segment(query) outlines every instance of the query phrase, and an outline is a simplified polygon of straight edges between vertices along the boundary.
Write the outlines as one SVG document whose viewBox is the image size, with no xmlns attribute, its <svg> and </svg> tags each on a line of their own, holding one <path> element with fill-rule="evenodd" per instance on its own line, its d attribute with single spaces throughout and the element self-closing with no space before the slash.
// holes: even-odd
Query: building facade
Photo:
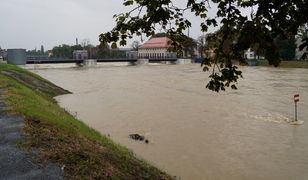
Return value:
<svg viewBox="0 0 308 180">
<path fill-rule="evenodd" d="M 244 58 L 248 59 L 246 60 L 251 60 L 255 59 L 260 60 L 258 59 L 263 59 L 266 57 L 257 54 L 254 50 L 253 52 L 250 48 L 244 52 Z"/>
<path fill-rule="evenodd" d="M 151 38 L 150 40 L 139 46 L 138 51 L 138 58 L 151 59 L 161 59 L 176 58 L 176 53 L 174 52 L 170 52 L 169 49 L 171 47 L 171 43 L 172 41 L 167 37 L 158 37 L 156 38 Z"/>
<path fill-rule="evenodd" d="M 253 51 L 249 48 L 246 52 L 245 50 L 244 57 L 249 60 L 252 59 L 256 59 L 256 57 L 254 56 L 256 56 L 254 51 Z"/>
<path fill-rule="evenodd" d="M 299 47 L 303 42 L 302 43 L 302 38 L 297 38 L 296 41 L 297 47 L 295 53 L 295 59 L 298 60 L 308 60 L 307 54 L 305 57 L 304 55 L 305 53 L 308 54 L 308 50 L 307 52 L 305 47 L 303 50 L 298 49 L 300 48 Z"/>
</svg>

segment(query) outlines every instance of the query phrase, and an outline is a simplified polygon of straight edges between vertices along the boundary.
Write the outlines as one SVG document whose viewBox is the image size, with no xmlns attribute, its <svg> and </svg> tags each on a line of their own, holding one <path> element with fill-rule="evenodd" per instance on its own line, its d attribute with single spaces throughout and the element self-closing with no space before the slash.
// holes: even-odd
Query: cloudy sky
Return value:
<svg viewBox="0 0 308 180">
<path fill-rule="evenodd" d="M 10 48 L 14 48 L 39 49 L 41 45 L 44 45 L 45 49 L 51 49 L 53 46 L 63 44 L 74 44 L 77 37 L 81 41 L 84 39 L 89 39 L 92 44 L 98 44 L 98 37 L 100 33 L 111 30 L 115 23 L 112 15 L 127 11 L 128 9 L 122 5 L 123 0 L 0 0 L 0 46 L 5 49 Z M 195 38 L 202 34 L 197 25 L 200 20 L 191 15 L 187 15 L 193 23 L 193 27 L 190 31 L 191 36 Z M 184 4 L 185 1 L 179 0 L 180 4 Z M 135 39 L 140 41 L 140 38 Z"/>
</svg>

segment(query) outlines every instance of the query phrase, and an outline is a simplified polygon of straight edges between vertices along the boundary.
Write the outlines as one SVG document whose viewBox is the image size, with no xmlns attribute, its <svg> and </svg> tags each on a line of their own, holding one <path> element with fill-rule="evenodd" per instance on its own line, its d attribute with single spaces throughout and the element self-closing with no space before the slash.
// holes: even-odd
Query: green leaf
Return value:
<svg viewBox="0 0 308 180">
<path fill-rule="evenodd" d="M 112 49 L 116 49 L 117 47 L 117 45 L 114 41 L 111 46 Z"/>
</svg>

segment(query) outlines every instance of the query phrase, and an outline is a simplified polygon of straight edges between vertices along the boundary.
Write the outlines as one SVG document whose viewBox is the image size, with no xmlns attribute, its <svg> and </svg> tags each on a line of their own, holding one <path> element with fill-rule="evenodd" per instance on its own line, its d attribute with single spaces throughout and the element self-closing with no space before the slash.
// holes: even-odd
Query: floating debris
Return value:
<svg viewBox="0 0 308 180">
<path fill-rule="evenodd" d="M 139 141 L 144 141 L 147 145 L 149 142 L 149 140 L 147 139 L 145 139 L 145 137 L 141 135 L 137 134 L 130 134 L 129 137 L 134 140 Z"/>
<path fill-rule="evenodd" d="M 136 140 L 143 141 L 144 140 L 144 136 L 142 136 L 138 134 L 130 134 L 129 136 L 131 139 Z"/>
</svg>

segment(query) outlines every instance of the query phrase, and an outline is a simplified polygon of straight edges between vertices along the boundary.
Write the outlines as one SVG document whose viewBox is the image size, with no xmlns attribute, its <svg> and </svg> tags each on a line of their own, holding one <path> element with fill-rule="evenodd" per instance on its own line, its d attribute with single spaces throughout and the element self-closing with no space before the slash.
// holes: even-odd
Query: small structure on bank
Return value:
<svg viewBox="0 0 308 180">
<path fill-rule="evenodd" d="M 73 51 L 73 58 L 77 60 L 84 60 L 88 59 L 88 51 L 86 50 L 77 50 Z"/>
<path fill-rule="evenodd" d="M 305 48 L 301 50 L 300 50 L 299 46 L 303 43 L 302 40 L 304 40 L 300 37 L 299 36 L 296 40 L 296 45 L 297 45 L 295 53 L 295 59 L 298 60 L 308 60 L 308 52 L 306 48 Z"/>
<path fill-rule="evenodd" d="M 244 57 L 246 60 L 249 66 L 255 66 L 257 65 L 257 61 L 261 59 L 264 59 L 264 56 L 262 56 L 258 55 L 254 50 L 253 52 L 250 48 L 244 52 Z"/>
<path fill-rule="evenodd" d="M 24 49 L 8 49 L 7 52 L 7 59 L 8 57 L 7 62 L 8 64 L 21 65 L 25 65 L 27 60 L 26 54 L 26 50 Z"/>
<path fill-rule="evenodd" d="M 176 58 L 176 53 L 174 52 L 170 52 L 169 49 L 171 46 L 172 41 L 167 37 L 154 37 L 156 38 L 151 38 L 150 40 L 139 46 L 138 51 L 138 58 L 143 59 L 161 59 Z"/>
</svg>

